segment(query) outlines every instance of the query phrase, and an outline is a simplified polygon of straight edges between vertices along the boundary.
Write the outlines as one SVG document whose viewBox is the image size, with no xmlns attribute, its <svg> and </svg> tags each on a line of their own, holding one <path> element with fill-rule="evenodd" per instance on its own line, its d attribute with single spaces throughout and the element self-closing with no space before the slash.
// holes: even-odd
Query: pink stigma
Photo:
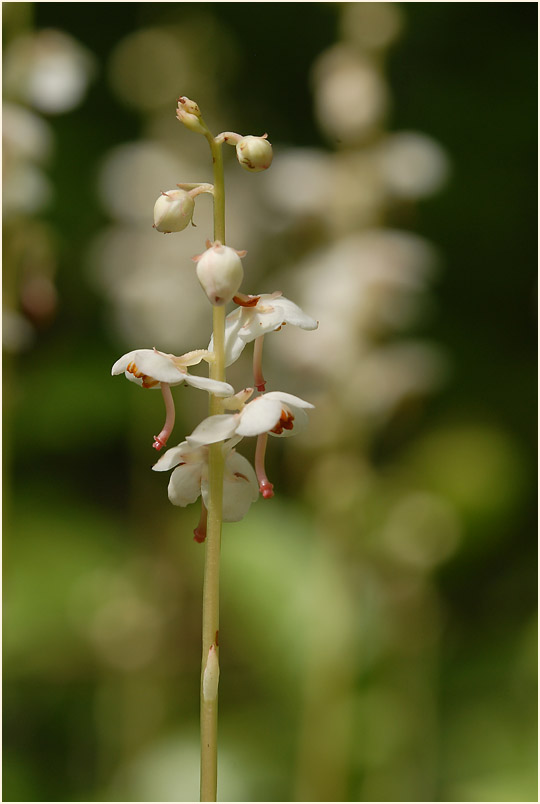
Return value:
<svg viewBox="0 0 540 804">
<path fill-rule="evenodd" d="M 166 444 L 166 440 L 164 440 L 158 436 L 154 436 L 154 442 L 152 446 L 158 451 L 162 449 Z"/>
<path fill-rule="evenodd" d="M 262 495 L 264 499 L 268 499 L 274 497 L 273 484 L 267 479 L 260 481 L 259 488 Z"/>
<path fill-rule="evenodd" d="M 194 530 L 194 540 L 198 543 L 202 543 L 205 541 L 207 533 L 207 510 L 204 504 L 201 499 L 201 516 L 199 522 L 197 526 Z"/>
<path fill-rule="evenodd" d="M 260 491 L 264 499 L 269 499 L 274 496 L 273 485 L 268 479 L 266 475 L 264 463 L 266 447 L 268 437 L 268 433 L 265 433 L 258 435 L 255 454 L 255 469 Z"/>
</svg>

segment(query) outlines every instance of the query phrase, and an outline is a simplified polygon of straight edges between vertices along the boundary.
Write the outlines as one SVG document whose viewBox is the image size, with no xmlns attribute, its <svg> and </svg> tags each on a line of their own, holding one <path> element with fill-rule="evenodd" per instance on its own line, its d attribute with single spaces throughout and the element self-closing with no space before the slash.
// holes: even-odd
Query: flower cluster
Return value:
<svg viewBox="0 0 540 804">
<path fill-rule="evenodd" d="M 156 472 L 172 470 L 168 488 L 169 499 L 175 505 L 186 506 L 201 497 L 201 519 L 195 531 L 195 539 L 200 542 L 206 537 L 206 511 L 208 506 L 210 445 L 221 443 L 224 463 L 222 521 L 231 522 L 241 520 L 260 493 L 265 499 L 273 496 L 273 486 L 266 476 L 264 461 L 268 436 L 292 436 L 307 425 L 307 410 L 313 407 L 309 402 L 279 390 L 267 392 L 262 370 L 262 346 L 265 335 L 280 330 L 285 323 L 307 330 L 315 330 L 319 324 L 278 291 L 258 295 L 246 294 L 240 291 L 244 276 L 242 259 L 247 253 L 232 248 L 217 240 L 206 240 L 206 250 L 194 258 L 197 278 L 208 299 L 216 309 L 233 301 L 237 306 L 226 317 L 222 335 L 221 360 L 226 368 L 235 362 L 249 343 L 253 342 L 253 384 L 238 392 L 227 382 L 190 373 L 188 369 L 205 361 L 211 366 L 217 361 L 213 334 L 207 349 L 198 349 L 178 356 L 147 348 L 130 351 L 114 363 L 112 375 L 124 373 L 129 380 L 147 389 L 161 389 L 165 403 L 166 419 L 152 446 L 158 451 L 166 446 L 174 427 L 175 411 L 171 387 L 185 384 L 212 394 L 212 414 L 203 420 L 184 441 L 164 453 L 153 468 Z M 197 104 L 182 96 L 178 101 L 177 118 L 191 130 L 203 134 L 215 148 L 225 143 L 235 147 L 239 164 L 252 173 L 268 169 L 272 161 L 272 148 L 266 137 L 242 136 L 229 131 L 212 138 Z M 180 232 L 192 221 L 196 197 L 202 193 L 216 194 L 211 184 L 183 184 L 170 191 L 162 191 L 154 206 L 154 229 L 163 233 Z M 234 448 L 245 437 L 256 437 L 255 468 Z"/>
</svg>

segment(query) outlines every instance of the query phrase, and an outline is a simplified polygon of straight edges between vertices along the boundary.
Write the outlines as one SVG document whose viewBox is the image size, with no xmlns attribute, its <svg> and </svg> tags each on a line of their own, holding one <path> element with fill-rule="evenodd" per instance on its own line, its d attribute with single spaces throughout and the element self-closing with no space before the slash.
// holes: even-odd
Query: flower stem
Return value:
<svg viewBox="0 0 540 804">
<path fill-rule="evenodd" d="M 203 592 L 201 692 L 200 718 L 201 722 L 201 802 L 217 802 L 217 734 L 218 714 L 217 679 L 219 672 L 219 574 L 221 539 L 224 465 L 222 442 L 209 446 L 209 496 Z M 214 172 L 214 239 L 225 244 L 225 205 L 222 145 L 216 142 L 209 133 L 207 137 L 212 152 Z M 224 352 L 225 306 L 213 306 L 213 327 L 214 359 L 210 366 L 210 375 L 213 380 L 225 381 L 225 357 Z M 213 676 L 217 673 L 214 695 L 204 694 L 209 685 L 204 683 L 205 673 L 211 663 Z M 222 412 L 219 397 L 210 395 L 210 415 Z"/>
</svg>

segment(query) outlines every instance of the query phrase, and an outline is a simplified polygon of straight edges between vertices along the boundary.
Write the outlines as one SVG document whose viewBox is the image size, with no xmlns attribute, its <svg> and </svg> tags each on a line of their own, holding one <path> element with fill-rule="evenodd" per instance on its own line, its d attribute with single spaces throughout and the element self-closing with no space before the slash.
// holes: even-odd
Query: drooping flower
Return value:
<svg viewBox="0 0 540 804">
<path fill-rule="evenodd" d="M 204 377 L 189 374 L 186 367 L 198 364 L 204 359 L 211 359 L 212 354 L 206 350 L 196 350 L 179 356 L 163 353 L 155 349 L 138 349 L 125 354 L 112 367 L 112 375 L 124 374 L 131 381 L 147 389 L 161 388 L 166 408 L 166 420 L 164 426 L 158 436 L 154 436 L 154 449 L 159 450 L 165 446 L 174 425 L 175 411 L 170 386 L 185 383 L 194 387 L 205 390 L 219 396 L 227 396 L 235 392 L 230 384 Z"/>
<path fill-rule="evenodd" d="M 206 530 L 206 509 L 209 497 L 208 459 L 209 449 L 207 445 L 194 446 L 185 441 L 177 446 L 167 450 L 153 467 L 153 471 L 167 471 L 173 468 L 168 487 L 168 497 L 173 504 L 184 507 L 197 500 L 202 493 L 203 515 L 199 524 L 195 531 L 195 539 L 203 542 Z M 232 522 L 242 520 L 250 506 L 258 498 L 258 485 L 256 476 L 252 466 L 246 458 L 236 452 L 232 447 L 239 439 L 235 439 L 222 446 L 225 457 L 223 495 L 223 521 Z"/>
<path fill-rule="evenodd" d="M 232 299 L 240 306 L 226 317 L 225 338 L 225 365 L 229 366 L 236 361 L 242 352 L 246 344 L 265 334 L 278 330 L 285 324 L 290 324 L 306 330 L 315 330 L 318 326 L 318 322 L 303 312 L 295 303 L 284 297 L 278 291 L 271 294 L 262 294 L 258 296 L 247 296 L 238 294 Z M 210 340 L 209 349 L 213 349 L 213 339 Z"/>
</svg>

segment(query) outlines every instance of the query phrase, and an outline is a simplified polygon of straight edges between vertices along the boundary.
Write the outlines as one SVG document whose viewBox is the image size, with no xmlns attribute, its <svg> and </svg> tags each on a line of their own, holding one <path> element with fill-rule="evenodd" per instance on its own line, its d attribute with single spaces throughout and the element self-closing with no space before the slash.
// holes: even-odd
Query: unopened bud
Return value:
<svg viewBox="0 0 540 804">
<path fill-rule="evenodd" d="M 178 100 L 178 106 L 186 112 L 194 115 L 199 118 L 201 118 L 201 114 L 199 106 L 196 102 L 191 100 L 185 96 L 181 96 Z"/>
<path fill-rule="evenodd" d="M 273 157 L 272 147 L 265 134 L 263 137 L 248 136 L 244 137 L 237 143 L 236 148 L 237 157 L 239 162 L 242 167 L 251 172 L 259 172 L 265 170 L 270 167 Z"/>
<path fill-rule="evenodd" d="M 207 129 L 203 122 L 200 110 L 197 103 L 182 95 L 178 100 L 176 115 L 179 121 L 183 123 L 187 127 L 194 132 L 206 134 L 207 133 Z"/>
<path fill-rule="evenodd" d="M 197 263 L 197 276 L 202 287 L 212 304 L 218 306 L 226 305 L 237 292 L 243 280 L 243 269 L 241 259 L 246 253 L 245 251 L 237 251 L 216 241 L 212 244 L 207 240 L 207 250 L 202 254 L 193 258 Z"/>
<path fill-rule="evenodd" d="M 160 232 L 164 233 L 179 232 L 186 228 L 193 216 L 195 202 L 191 195 L 180 188 L 161 193 L 154 206 L 154 221 L 153 228 Z"/>
</svg>

